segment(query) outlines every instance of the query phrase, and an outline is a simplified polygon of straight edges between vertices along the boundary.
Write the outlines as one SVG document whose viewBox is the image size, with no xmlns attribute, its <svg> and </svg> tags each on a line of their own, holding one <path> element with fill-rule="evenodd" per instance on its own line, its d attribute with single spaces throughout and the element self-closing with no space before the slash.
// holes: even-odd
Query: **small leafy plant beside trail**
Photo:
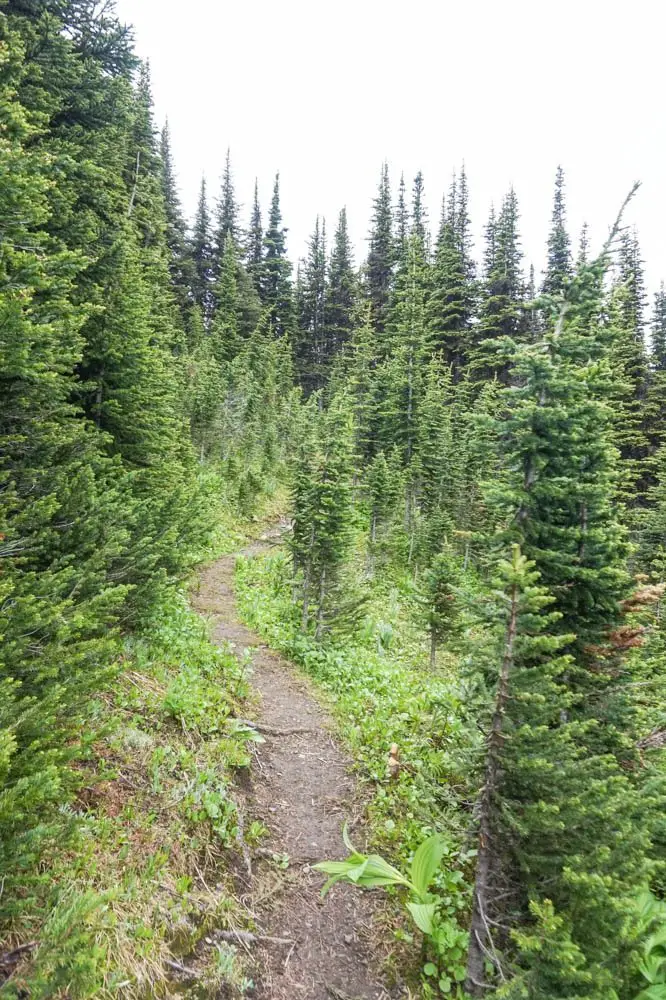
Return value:
<svg viewBox="0 0 666 1000">
<path fill-rule="evenodd" d="M 440 891 L 432 890 L 432 884 L 447 850 L 446 838 L 436 833 L 422 843 L 415 852 L 408 875 L 404 875 L 378 855 L 363 855 L 353 847 L 345 825 L 343 833 L 344 842 L 350 853 L 347 859 L 340 861 L 326 861 L 315 864 L 314 868 L 330 876 L 322 891 L 323 896 L 338 882 L 343 881 L 362 888 L 391 887 L 408 890 L 405 905 L 415 925 L 426 938 L 426 959 L 422 971 L 427 978 L 434 977 L 441 993 L 462 996 L 460 984 L 465 978 L 465 959 L 469 936 L 457 928 L 446 914 L 440 880 Z M 457 883 L 461 877 L 459 872 L 448 872 L 442 878 Z M 453 979 L 438 967 L 442 958 L 453 974 Z"/>
</svg>

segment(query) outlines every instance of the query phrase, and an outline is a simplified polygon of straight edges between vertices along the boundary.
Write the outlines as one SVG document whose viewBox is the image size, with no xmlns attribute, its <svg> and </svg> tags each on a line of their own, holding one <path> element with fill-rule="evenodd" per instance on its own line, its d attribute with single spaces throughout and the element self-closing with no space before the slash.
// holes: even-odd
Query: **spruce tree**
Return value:
<svg viewBox="0 0 666 1000">
<path fill-rule="evenodd" d="M 526 324 L 523 309 L 525 291 L 522 270 L 522 255 L 518 228 L 519 216 L 517 198 L 512 188 L 504 199 L 501 210 L 497 219 L 492 211 L 486 230 L 484 281 L 482 286 L 480 314 L 472 353 L 471 369 L 477 379 L 497 376 L 505 383 L 508 379 L 508 369 L 505 352 L 511 343 L 524 338 Z"/>
<path fill-rule="evenodd" d="M 220 194 L 216 209 L 216 219 L 215 234 L 213 242 L 213 250 L 215 257 L 217 273 L 221 271 L 222 263 L 229 235 L 235 247 L 239 245 L 240 238 L 238 218 L 239 214 L 239 209 L 236 199 L 229 149 L 227 150 Z"/>
<path fill-rule="evenodd" d="M 589 250 L 589 228 L 587 223 L 583 223 L 580 234 L 579 241 L 578 255 L 576 261 L 577 267 L 584 265 L 588 262 Z"/>
<path fill-rule="evenodd" d="M 349 400 L 343 396 L 334 399 L 328 409 L 318 414 L 316 397 L 310 412 L 310 423 L 315 431 L 301 446 L 296 460 L 293 479 L 294 526 L 291 547 L 294 566 L 300 580 L 302 623 L 304 632 L 314 620 L 316 638 L 321 639 L 345 610 L 346 600 L 339 588 L 340 576 L 350 548 L 354 519 L 353 486 L 353 427 Z"/>
<path fill-rule="evenodd" d="M 210 332 L 213 355 L 219 364 L 232 360 L 240 349 L 239 334 L 239 298 L 237 277 L 239 265 L 236 247 L 232 234 L 228 231 L 224 249 L 221 259 L 221 272 L 215 288 L 216 309 Z"/>
<path fill-rule="evenodd" d="M 49 232 L 67 223 L 68 176 L 64 168 L 62 192 L 53 187 L 49 112 L 56 116 L 69 97 L 76 107 L 76 89 L 81 67 L 73 42 L 57 35 L 44 41 L 37 67 L 26 56 L 25 38 L 33 36 L 31 18 L 12 12 L 3 25 L 4 72 L 0 84 L 0 117 L 3 123 L 0 150 L 0 212 L 3 222 L 0 244 L 0 552 L 3 564 L 0 612 L 0 866 L 0 922 L 4 933 L 9 921 L 32 920 L 33 888 L 43 878 L 42 855 L 64 836 L 61 807 L 72 796 L 72 772 L 64 766 L 79 752 L 81 730 L 89 725 L 90 700 L 102 683 L 115 651 L 113 627 L 128 590 L 112 575 L 113 562 L 128 551 L 127 523 L 136 514 L 126 478 L 118 462 L 104 457 L 102 440 L 71 403 L 84 344 L 82 329 L 91 306 L 78 294 L 88 260 Z M 33 72 L 44 82 L 58 75 L 61 85 L 50 92 L 32 86 Z M 98 65 L 90 63 L 91 85 L 108 86 Z"/>
<path fill-rule="evenodd" d="M 199 307 L 206 326 L 210 323 L 214 309 L 213 289 L 215 270 L 214 250 L 211 233 L 211 223 L 207 200 L 206 180 L 202 177 L 197 208 L 191 235 L 190 246 L 193 268 L 192 295 L 194 303 Z"/>
<path fill-rule="evenodd" d="M 329 354 L 333 358 L 350 339 L 354 323 L 357 293 L 357 281 L 354 269 L 352 248 L 348 230 L 346 209 L 344 207 L 340 213 L 337 227 L 334 235 L 328 270 L 325 309 L 325 337 Z"/>
<path fill-rule="evenodd" d="M 420 563 L 428 562 L 433 554 L 441 549 L 443 538 L 448 535 L 453 525 L 446 502 L 447 494 L 451 484 L 453 453 L 458 450 L 460 442 L 453 444 L 453 405 L 452 380 L 450 368 L 437 356 L 432 356 L 428 362 L 424 362 L 419 405 L 415 451 L 418 458 L 416 476 L 418 483 L 418 502 L 424 516 L 424 521 L 417 553 Z"/>
<path fill-rule="evenodd" d="M 645 392 L 644 423 L 647 440 L 648 459 L 646 465 L 650 462 L 663 440 L 666 429 L 666 292 L 663 281 L 659 290 L 655 292 L 650 334 L 651 349 L 648 358 L 647 383 Z M 653 478 L 648 471 L 647 480 L 652 483 Z"/>
<path fill-rule="evenodd" d="M 430 337 L 426 322 L 427 271 L 423 259 L 423 245 L 419 236 L 413 232 L 409 239 L 406 262 L 400 273 L 385 333 L 389 353 L 378 375 L 380 386 L 378 393 L 382 400 L 381 416 L 382 428 L 382 441 L 385 447 L 399 447 L 405 466 L 409 466 L 415 454 L 425 367 L 432 352 Z"/>
<path fill-rule="evenodd" d="M 398 198 L 395 215 L 395 247 L 396 257 L 399 262 L 403 260 L 406 252 L 409 229 L 409 212 L 406 200 L 406 187 L 404 177 L 404 173 L 401 173 L 399 188 Z"/>
<path fill-rule="evenodd" d="M 616 276 L 606 304 L 607 336 L 611 344 L 611 355 L 616 377 L 612 392 L 615 415 L 616 440 L 623 459 L 623 493 L 630 508 L 642 506 L 648 483 L 644 461 L 648 453 L 649 441 L 648 387 L 649 383 L 648 358 L 644 335 L 644 280 L 641 256 L 635 232 L 625 229 L 620 235 Z"/>
<path fill-rule="evenodd" d="M 245 263 L 247 271 L 257 293 L 261 296 L 264 290 L 263 277 L 263 233 L 261 213 L 258 192 L 258 183 L 255 179 L 253 204 L 249 227 L 247 233 L 245 252 Z"/>
<path fill-rule="evenodd" d="M 443 200 L 440 226 L 436 244 L 431 289 L 428 301 L 428 322 L 434 345 L 451 367 L 455 382 L 461 381 L 469 361 L 476 293 L 475 280 L 475 268 L 471 253 L 468 210 L 466 176 L 463 168 L 458 184 L 454 176 L 450 191 L 448 204 Z"/>
<path fill-rule="evenodd" d="M 381 544 L 382 539 L 395 517 L 402 498 L 404 484 L 399 454 L 395 452 L 387 458 L 383 451 L 379 451 L 373 458 L 367 468 L 364 485 L 367 498 L 369 521 L 369 540 L 372 552 L 375 553 Z"/>
<path fill-rule="evenodd" d="M 130 106 L 128 157 L 124 173 L 126 185 L 130 193 L 127 212 L 138 228 L 145 246 L 155 245 L 164 237 L 163 204 L 156 214 L 152 211 L 162 195 L 162 183 L 157 138 L 153 117 L 153 105 L 149 64 L 143 63 L 140 67 L 138 79 Z"/>
<path fill-rule="evenodd" d="M 659 290 L 655 293 L 654 298 L 652 325 L 652 360 L 653 368 L 660 370 L 666 370 L 666 289 L 662 280 Z"/>
<path fill-rule="evenodd" d="M 350 397 L 354 416 L 356 454 L 359 465 L 370 459 L 382 448 L 381 431 L 380 377 L 377 368 L 376 338 L 371 319 L 371 305 L 367 301 L 362 307 L 358 323 L 353 330 L 348 359 L 347 390 Z"/>
<path fill-rule="evenodd" d="M 282 218 L 280 206 L 280 197 L 279 174 L 276 174 L 267 229 L 264 235 L 264 255 L 261 279 L 262 301 L 268 309 L 275 336 L 281 337 L 292 332 L 293 322 L 293 310 L 291 280 L 291 265 L 286 254 L 286 230 L 282 225 Z"/>
<path fill-rule="evenodd" d="M 558 322 L 538 345 L 519 347 L 515 356 L 516 382 L 502 425 L 506 476 L 499 495 L 515 550 L 504 565 L 499 614 L 503 634 L 498 651 L 499 669 L 479 807 L 480 839 L 467 988 L 474 997 L 484 995 L 487 960 L 502 975 L 507 969 L 503 931 L 521 912 L 526 919 L 530 899 L 537 908 L 552 900 L 555 914 L 563 919 L 585 970 L 587 989 L 581 996 L 606 997 L 628 980 L 626 928 L 636 886 L 647 878 L 648 823 L 639 821 L 640 799 L 622 768 L 633 759 L 630 672 L 623 635 L 621 600 L 627 595 L 626 546 L 614 504 L 617 473 L 610 412 L 605 400 L 610 371 L 604 360 L 604 337 L 597 323 L 609 244 L 599 258 L 581 270 L 566 291 Z M 572 970 L 561 947 L 558 968 L 545 967 L 528 947 L 517 959 L 521 971 L 506 996 L 571 997 Z"/>
<path fill-rule="evenodd" d="M 382 333 L 385 329 L 393 280 L 393 271 L 395 260 L 395 248 L 393 234 L 393 225 L 388 164 L 384 163 L 382 167 L 378 192 L 374 202 L 371 229 L 369 240 L 370 244 L 366 267 L 367 294 L 372 307 L 373 324 L 378 333 Z"/>
<path fill-rule="evenodd" d="M 627 330 L 633 332 L 638 342 L 643 343 L 645 303 L 645 283 L 643 261 L 636 231 L 625 228 L 621 234 L 618 258 L 618 283 L 623 289 L 622 305 L 624 325 Z"/>
<path fill-rule="evenodd" d="M 167 120 L 162 130 L 160 142 L 160 152 L 162 191 L 166 220 L 165 238 L 169 253 L 169 268 L 174 292 L 181 310 L 186 311 L 190 303 L 190 286 L 192 282 L 192 263 L 189 251 L 186 226 L 182 211 L 171 147 L 170 131 Z"/>
<path fill-rule="evenodd" d="M 558 166 L 556 175 L 551 227 L 548 238 L 547 251 L 547 263 L 543 286 L 543 291 L 551 295 L 561 293 L 566 283 L 571 277 L 573 272 L 570 240 L 566 227 L 566 211 L 564 195 L 564 173 L 562 167 Z"/>
<path fill-rule="evenodd" d="M 421 610 L 430 639 L 430 664 L 432 669 L 436 666 L 437 650 L 458 631 L 460 610 L 456 589 L 460 582 L 460 568 L 458 560 L 448 547 L 443 550 L 436 554 L 423 574 L 420 582 L 419 599 Z"/>
<path fill-rule="evenodd" d="M 425 255 L 427 258 L 429 247 L 429 239 L 427 217 L 427 209 L 424 202 L 424 180 L 421 170 L 416 175 L 413 183 L 412 200 L 412 213 L 411 232 L 417 236 L 423 246 Z"/>
<path fill-rule="evenodd" d="M 322 388 L 326 382 L 330 358 L 329 347 L 326 340 L 325 312 L 327 268 L 325 222 L 317 216 L 314 231 L 308 243 L 308 254 L 299 273 L 298 292 L 298 332 L 295 348 L 295 358 L 301 384 L 307 395 Z"/>
</svg>

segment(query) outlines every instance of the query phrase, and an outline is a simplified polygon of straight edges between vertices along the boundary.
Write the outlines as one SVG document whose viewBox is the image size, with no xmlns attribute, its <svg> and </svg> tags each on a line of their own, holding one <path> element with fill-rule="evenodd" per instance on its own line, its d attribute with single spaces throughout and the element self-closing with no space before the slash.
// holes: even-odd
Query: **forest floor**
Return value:
<svg viewBox="0 0 666 1000">
<path fill-rule="evenodd" d="M 193 607 L 211 621 L 213 641 L 251 653 L 252 685 L 258 694 L 254 723 L 266 741 L 257 748 L 253 766 L 241 782 L 238 793 L 246 823 L 259 821 L 267 830 L 261 848 L 246 858 L 248 871 L 237 875 L 243 904 L 256 916 L 258 942 L 251 948 L 256 998 L 275 1000 L 378 1000 L 390 997 L 372 960 L 372 923 L 376 902 L 372 895 L 341 885 L 321 900 L 322 876 L 310 868 L 315 861 L 344 857 L 342 826 L 348 820 L 351 829 L 364 808 L 357 788 L 349 773 L 349 760 L 336 740 L 331 719 L 311 685 L 295 668 L 240 622 L 233 581 L 236 557 L 256 555 L 268 550 L 285 528 L 277 526 L 241 552 L 224 556 L 201 570 L 199 588 L 192 598 Z"/>
</svg>

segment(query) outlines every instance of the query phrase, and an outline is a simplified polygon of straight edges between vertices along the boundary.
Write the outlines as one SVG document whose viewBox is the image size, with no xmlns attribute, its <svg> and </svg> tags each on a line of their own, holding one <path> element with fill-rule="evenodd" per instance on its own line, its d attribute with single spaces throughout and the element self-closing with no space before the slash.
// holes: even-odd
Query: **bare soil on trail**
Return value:
<svg viewBox="0 0 666 1000">
<path fill-rule="evenodd" d="M 262 728 L 265 742 L 258 746 L 252 771 L 240 792 L 246 824 L 258 818 L 270 831 L 252 861 L 253 872 L 243 901 L 257 917 L 258 935 L 286 939 L 287 943 L 262 942 L 252 946 L 256 989 L 252 995 L 260 1000 L 387 1000 L 391 996 L 382 985 L 371 956 L 370 927 L 376 902 L 372 895 L 347 886 L 336 886 L 323 901 L 319 895 L 324 878 L 310 867 L 315 861 L 343 857 L 342 825 L 360 810 L 354 782 L 348 773 L 349 761 L 332 734 L 332 723 L 303 676 L 240 622 L 233 587 L 236 554 L 219 559 L 201 571 L 199 591 L 193 597 L 193 606 L 212 621 L 214 640 L 233 644 L 238 653 L 249 649 L 253 667 L 252 684 L 261 697 L 255 723 Z M 254 555 L 266 550 L 281 530 L 276 529 L 237 555 Z M 270 855 L 288 855 L 289 866 L 282 872 Z"/>
</svg>

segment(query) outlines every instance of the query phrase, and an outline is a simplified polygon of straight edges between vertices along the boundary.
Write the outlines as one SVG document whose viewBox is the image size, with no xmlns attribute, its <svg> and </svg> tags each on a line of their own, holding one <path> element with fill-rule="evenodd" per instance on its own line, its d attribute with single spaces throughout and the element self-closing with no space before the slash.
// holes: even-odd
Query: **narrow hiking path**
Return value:
<svg viewBox="0 0 666 1000">
<path fill-rule="evenodd" d="M 254 948 L 256 997 L 265 1000 L 377 1000 L 389 997 L 370 958 L 370 925 L 375 904 L 372 896 L 346 886 L 338 886 L 323 902 L 319 896 L 323 878 L 309 866 L 317 860 L 343 857 L 342 824 L 361 808 L 355 800 L 355 785 L 348 773 L 349 761 L 332 734 L 332 724 L 303 675 L 240 622 L 232 584 L 237 556 L 264 552 L 281 532 L 278 527 L 241 552 L 219 559 L 201 571 L 199 591 L 193 597 L 193 607 L 212 620 L 214 639 L 251 652 L 253 669 L 252 683 L 261 698 L 256 720 L 267 742 L 259 745 L 251 774 L 241 791 L 247 823 L 258 818 L 269 832 L 260 852 L 256 852 L 244 902 L 256 915 L 260 934 L 285 940 L 289 943 L 264 942 Z M 289 856 L 288 868 L 281 870 L 271 858 L 273 854 Z"/>
</svg>

